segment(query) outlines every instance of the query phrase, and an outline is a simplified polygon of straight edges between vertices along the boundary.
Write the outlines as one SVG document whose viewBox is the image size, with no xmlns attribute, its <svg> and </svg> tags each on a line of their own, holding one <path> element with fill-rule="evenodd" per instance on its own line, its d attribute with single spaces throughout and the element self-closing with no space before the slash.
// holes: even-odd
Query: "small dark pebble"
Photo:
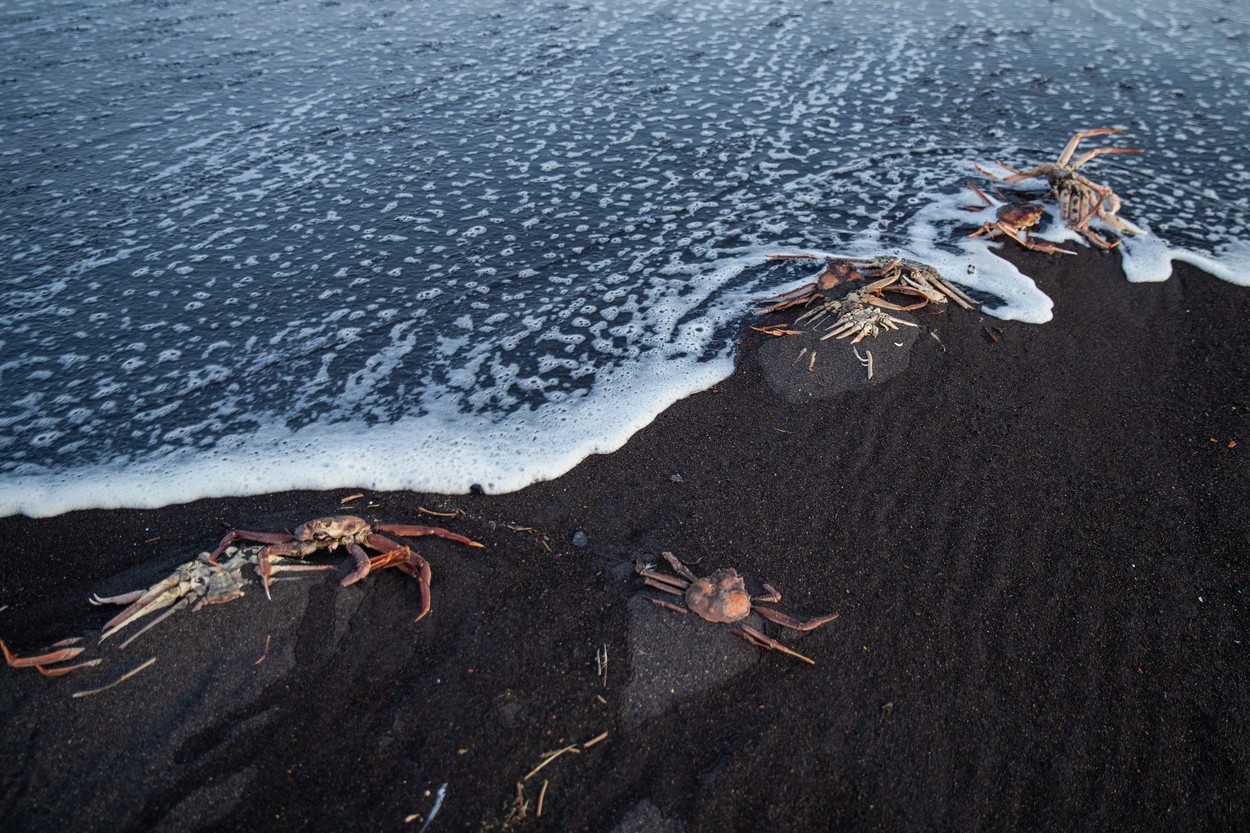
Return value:
<svg viewBox="0 0 1250 833">
<path fill-rule="evenodd" d="M 589 542 L 587 534 L 582 530 L 577 530 L 574 534 L 572 540 L 572 545 L 575 547 L 587 547 Z"/>
<path fill-rule="evenodd" d="M 469 488 L 471 494 L 478 495 L 484 495 L 484 490 L 481 484 L 473 483 Z"/>
</svg>

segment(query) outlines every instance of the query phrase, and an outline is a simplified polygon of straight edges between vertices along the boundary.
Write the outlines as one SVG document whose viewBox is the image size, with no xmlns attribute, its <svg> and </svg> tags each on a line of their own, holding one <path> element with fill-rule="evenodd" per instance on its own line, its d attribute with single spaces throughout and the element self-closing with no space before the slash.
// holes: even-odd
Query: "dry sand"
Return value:
<svg viewBox="0 0 1250 833">
<path fill-rule="evenodd" d="M 432 523 L 417 507 L 465 512 L 445 524 L 488 545 L 480 551 L 429 538 L 416 543 L 434 566 L 433 613 L 416 624 L 417 586 L 393 569 L 341 589 L 328 574 L 276 585 L 271 603 L 255 588 L 237 602 L 172 616 L 123 650 L 105 642 L 102 665 L 51 681 L 29 670 L 0 669 L 3 779 L 0 808 L 5 830 L 417 830 L 442 784 L 448 786 L 431 831 L 501 829 L 523 778 L 552 751 L 578 744 L 522 783 L 528 811 L 509 829 L 567 831 L 888 830 L 1250 830 L 1250 294 L 1182 265 L 1167 284 L 1128 285 L 1113 254 L 1053 257 L 1009 251 L 1056 300 L 1055 322 L 1033 327 L 970 313 L 914 314 L 924 328 L 891 378 L 847 392 L 814 379 L 806 396 L 782 396 L 764 368 L 795 346 L 745 332 L 733 377 L 672 407 L 615 454 L 589 459 L 564 477 L 502 497 L 372 493 L 351 508 L 386 522 Z M 0 518 L 0 636 L 28 652 L 68 635 L 96 633 L 108 615 L 85 598 L 147 586 L 217 541 L 226 525 L 276 531 L 339 509 L 347 490 L 205 501 L 153 511 L 89 511 L 43 520 Z M 768 632 L 816 661 L 814 667 L 751 647 L 719 626 L 652 607 L 631 565 L 669 549 L 699 570 L 728 565 L 783 592 L 777 609 L 804 617 L 838 610 L 841 619 L 811 633 Z M 70 693 L 103 685 L 152 656 L 157 663 L 106 692 L 74 700 Z M 859 347 L 890 351 L 888 334 Z M 831 347 L 812 373 L 834 369 Z M 606 649 L 606 682 L 595 659 Z"/>
</svg>

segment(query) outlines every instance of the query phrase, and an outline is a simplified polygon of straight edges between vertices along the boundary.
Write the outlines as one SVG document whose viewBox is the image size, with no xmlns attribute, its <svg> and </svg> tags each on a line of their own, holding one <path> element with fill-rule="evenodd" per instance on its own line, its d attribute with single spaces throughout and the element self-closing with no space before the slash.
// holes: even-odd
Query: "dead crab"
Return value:
<svg viewBox="0 0 1250 833">
<path fill-rule="evenodd" d="M 807 321 L 814 325 L 829 316 L 834 316 L 833 322 L 821 339 L 853 337 L 852 344 L 889 330 L 897 330 L 899 325 L 918 326 L 913 322 L 891 315 L 889 311 L 911 311 L 933 304 L 952 302 L 966 309 L 974 309 L 976 302 L 929 265 L 902 257 L 879 256 L 865 259 L 837 258 L 825 256 L 826 266 L 809 284 L 763 300 L 774 302 L 758 311 L 763 313 L 779 311 L 800 305 L 807 306 L 823 300 L 819 305 L 799 316 L 795 323 Z M 826 292 L 841 283 L 869 278 L 876 279 L 837 298 L 824 300 Z M 817 255 L 771 255 L 770 258 L 813 258 Z M 901 303 L 886 298 L 887 293 L 906 297 L 909 303 Z M 765 332 L 777 334 L 800 332 L 765 328 Z"/>
<path fill-rule="evenodd" d="M 973 237 L 988 235 L 992 238 L 997 233 L 1005 234 L 1026 248 L 1047 253 L 1076 254 L 1071 251 L 1046 242 L 1039 242 L 1032 237 L 1028 230 L 1036 226 L 1044 215 L 1045 207 L 1037 203 L 1009 201 L 1002 204 L 997 208 L 995 221 L 985 222 L 979 230 L 968 236 Z M 987 206 L 993 206 L 994 202 L 982 191 L 969 181 L 968 186 Z M 977 206 L 967 206 L 969 210 L 982 210 Z"/>
<path fill-rule="evenodd" d="M 366 553 L 363 546 L 384 553 L 385 566 L 394 566 L 419 580 L 421 588 L 421 609 L 418 620 L 429 612 L 429 584 L 431 576 L 429 565 L 420 555 L 380 534 L 384 532 L 407 537 L 436 536 L 473 547 L 484 546 L 465 537 L 442 528 L 419 525 L 393 524 L 372 525 L 364 519 L 355 516 L 341 515 L 315 519 L 298 526 L 292 534 L 229 530 L 209 558 L 212 563 L 230 544 L 241 540 L 268 544 L 258 553 L 256 568 L 268 597 L 272 555 L 284 558 L 304 558 L 322 550 L 332 551 L 342 546 L 355 558 L 355 568 L 339 582 L 343 586 L 350 585 L 364 577 L 380 564 Z"/>
<path fill-rule="evenodd" d="M 766 619 L 788 628 L 801 631 L 810 631 L 839 617 L 838 612 L 802 621 L 768 608 L 756 606 L 757 603 L 774 603 L 780 601 L 782 595 L 766 582 L 763 595 L 751 596 L 746 589 L 743 577 L 733 568 L 722 568 L 703 578 L 697 577 L 672 552 L 663 552 L 663 556 L 679 576 L 664 575 L 638 560 L 634 567 L 649 587 L 684 598 L 685 607 L 680 607 L 664 600 L 651 599 L 652 604 L 683 614 L 690 610 L 709 622 L 741 623 L 730 631 L 753 645 L 785 653 L 813 665 L 813 660 L 786 647 L 743 621 L 754 610 Z"/>
<path fill-rule="evenodd" d="M 88 600 L 94 605 L 112 604 L 127 605 L 126 609 L 105 623 L 100 641 L 105 640 L 128 625 L 158 610 L 167 609 L 122 643 L 122 648 L 176 611 L 186 608 L 197 610 L 205 606 L 233 601 L 244 595 L 243 588 L 248 582 L 243 573 L 244 568 L 257 565 L 262 547 L 252 547 L 244 549 L 229 548 L 227 560 L 220 562 L 213 561 L 208 553 L 201 553 L 196 559 L 181 565 L 168 577 L 146 589 L 107 597 L 92 595 Z M 305 571 L 334 569 L 331 565 L 280 564 L 270 566 L 271 571 Z"/>
<path fill-rule="evenodd" d="M 807 284 L 762 300 L 774 302 L 759 309 L 759 313 L 771 313 L 797 306 L 807 306 L 825 298 L 825 293 L 839 284 L 868 279 L 875 279 L 860 289 L 849 292 L 839 300 L 855 305 L 870 305 L 893 311 L 910 311 L 932 304 L 942 304 L 951 301 L 966 309 L 973 309 L 977 303 L 928 264 L 902 257 L 882 256 L 861 259 L 824 256 L 826 267 Z M 920 299 L 904 305 L 886 299 L 886 292 Z M 768 255 L 767 259 L 817 259 L 818 255 L 807 254 L 787 255 Z"/>
<path fill-rule="evenodd" d="M 1081 140 L 1094 136 L 1123 133 L 1119 128 L 1098 128 L 1077 132 L 1067 144 L 1055 162 L 1042 164 L 1023 172 L 997 161 L 1000 167 L 1012 172 L 1010 176 L 1002 177 L 977 166 L 978 170 L 996 180 L 1010 183 L 1038 177 L 1046 179 L 1057 199 L 1061 218 L 1065 224 L 1101 248 L 1110 249 L 1118 245 L 1119 240 L 1110 240 L 1089 228 L 1089 223 L 1095 216 L 1122 235 L 1133 235 L 1139 232 L 1117 216 L 1121 203 L 1120 198 L 1109 187 L 1095 183 L 1076 170 L 1099 155 L 1123 153 L 1143 153 L 1141 149 L 1121 148 L 1096 148 L 1086 152 L 1072 162 L 1072 158 Z"/>
</svg>

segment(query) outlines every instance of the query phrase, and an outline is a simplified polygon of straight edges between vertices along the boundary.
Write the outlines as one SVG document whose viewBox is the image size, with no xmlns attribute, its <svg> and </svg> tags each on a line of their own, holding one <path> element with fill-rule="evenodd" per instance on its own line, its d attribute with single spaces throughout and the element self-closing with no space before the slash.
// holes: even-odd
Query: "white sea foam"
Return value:
<svg viewBox="0 0 1250 833">
<path fill-rule="evenodd" d="M 0 107 L 0 252 L 0 513 L 54 514 L 74 508 L 158 505 L 208 496 L 307 488 L 513 489 L 565 472 L 587 454 L 613 450 L 675 400 L 728 374 L 733 344 L 757 298 L 807 279 L 803 262 L 766 262 L 765 253 L 896 254 L 932 263 L 983 301 L 986 313 L 1035 324 L 1052 317 L 1051 299 L 971 231 L 994 214 L 964 212 L 974 162 L 1028 166 L 1053 159 L 1076 128 L 1119 124 L 1128 131 L 1104 144 L 1144 148 L 1143 156 L 1098 157 L 1086 169 L 1126 197 L 1122 215 L 1147 232 L 1120 247 L 1130 281 L 1165 280 L 1178 260 L 1234 283 L 1250 285 L 1250 188 L 1244 7 L 1197 0 L 1178 13 L 1162 2 L 1115 0 L 1032 9 L 1004 0 L 883 4 L 708 0 L 475 7 L 391 0 L 304 5 L 220 0 L 210 15 L 186 14 L 189 4 L 59 4 L 12 0 L 0 42 L 8 61 Z M 1087 245 L 1050 214 L 1044 228 L 1065 246 Z"/>
</svg>

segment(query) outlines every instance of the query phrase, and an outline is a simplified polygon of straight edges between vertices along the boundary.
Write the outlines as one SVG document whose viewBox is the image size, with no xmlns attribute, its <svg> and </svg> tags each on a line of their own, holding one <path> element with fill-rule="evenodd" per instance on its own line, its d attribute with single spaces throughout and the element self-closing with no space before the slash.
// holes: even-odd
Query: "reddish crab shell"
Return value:
<svg viewBox="0 0 1250 833">
<path fill-rule="evenodd" d="M 294 538 L 300 542 L 332 542 L 330 549 L 335 549 L 339 543 L 344 543 L 349 540 L 362 541 L 363 537 L 372 532 L 372 528 L 368 521 L 356 516 L 344 515 L 325 517 L 311 520 L 297 527 L 294 531 Z"/>
<path fill-rule="evenodd" d="M 997 209 L 996 216 L 999 221 L 1013 228 L 1022 230 L 1030 228 L 1038 223 L 1044 214 L 1045 210 L 1044 206 L 1036 203 L 1008 203 Z"/>
<path fill-rule="evenodd" d="M 726 623 L 739 621 L 747 617 L 752 609 L 751 598 L 745 587 L 744 579 L 733 567 L 718 570 L 708 576 L 694 580 L 685 591 L 684 599 L 688 608 L 706 620 Z"/>
</svg>

